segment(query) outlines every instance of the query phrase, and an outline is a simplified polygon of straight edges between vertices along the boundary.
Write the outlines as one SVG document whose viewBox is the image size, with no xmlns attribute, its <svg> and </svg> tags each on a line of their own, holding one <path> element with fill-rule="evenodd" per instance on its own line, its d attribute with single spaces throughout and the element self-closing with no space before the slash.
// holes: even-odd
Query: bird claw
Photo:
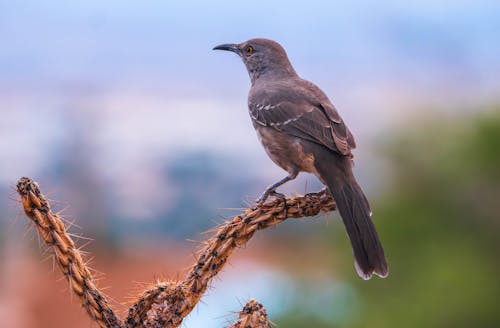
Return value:
<svg viewBox="0 0 500 328">
<path fill-rule="evenodd" d="M 281 200 L 283 203 L 282 209 L 281 209 L 285 214 L 285 218 L 287 215 L 287 208 L 286 197 L 285 195 L 274 190 L 269 190 L 265 192 L 258 198 L 257 203 L 257 205 L 261 205 L 271 196 Z"/>
<path fill-rule="evenodd" d="M 270 194 L 273 196 L 279 199 L 283 202 L 283 205 L 281 211 L 285 212 L 284 213 L 284 217 L 286 218 L 288 213 L 287 212 L 287 206 L 286 197 L 284 194 L 274 191 Z"/>
<path fill-rule="evenodd" d="M 264 192 L 256 201 L 257 205 L 262 205 L 267 199 L 270 196 L 270 192 L 268 191 Z"/>
<path fill-rule="evenodd" d="M 327 193 L 328 191 L 328 189 L 326 187 L 322 189 L 318 192 L 313 192 L 307 193 L 303 196 L 305 197 L 316 196 L 316 197 L 321 196 Z"/>
<path fill-rule="evenodd" d="M 271 189 L 272 190 L 267 190 L 256 200 L 257 205 L 261 205 L 271 196 L 273 196 L 281 199 L 286 198 L 284 194 L 276 192 L 275 190 Z"/>
<path fill-rule="evenodd" d="M 286 200 L 286 196 L 284 194 L 280 193 L 277 192 L 273 190 L 272 192 L 271 190 L 270 196 L 273 196 L 280 199 L 285 201 Z"/>
</svg>

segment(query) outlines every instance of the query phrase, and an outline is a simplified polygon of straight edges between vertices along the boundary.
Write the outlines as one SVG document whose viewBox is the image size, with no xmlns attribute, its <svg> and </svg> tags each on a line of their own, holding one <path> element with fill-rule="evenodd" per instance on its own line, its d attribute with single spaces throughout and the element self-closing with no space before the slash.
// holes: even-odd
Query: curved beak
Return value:
<svg viewBox="0 0 500 328">
<path fill-rule="evenodd" d="M 237 53 L 241 52 L 237 44 L 222 44 L 213 48 L 213 50 L 220 50 L 231 51 Z"/>
</svg>

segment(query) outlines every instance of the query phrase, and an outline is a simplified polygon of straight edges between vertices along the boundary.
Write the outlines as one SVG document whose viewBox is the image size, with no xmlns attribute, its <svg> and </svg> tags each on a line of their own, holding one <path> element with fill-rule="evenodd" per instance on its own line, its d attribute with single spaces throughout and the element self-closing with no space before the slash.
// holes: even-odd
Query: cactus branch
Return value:
<svg viewBox="0 0 500 328">
<path fill-rule="evenodd" d="M 271 327 L 271 325 L 267 318 L 267 314 L 265 308 L 259 303 L 254 300 L 250 300 L 239 313 L 237 321 L 233 324 L 226 328 L 267 328 Z"/>
<path fill-rule="evenodd" d="M 178 327 L 199 301 L 208 287 L 211 280 L 220 272 L 235 249 L 246 244 L 257 231 L 276 225 L 290 218 L 304 218 L 335 210 L 336 206 L 328 192 L 312 193 L 283 200 L 278 198 L 257 206 L 251 207 L 219 227 L 213 237 L 208 240 L 184 280 L 179 282 L 159 282 L 151 288 L 143 292 L 137 301 L 130 308 L 124 324 L 113 311 L 103 293 L 98 289 L 88 268 L 84 262 L 83 257 L 76 247 L 59 215 L 52 212 L 49 203 L 35 182 L 28 178 L 21 178 L 17 184 L 17 190 L 21 197 L 25 213 L 35 224 L 37 229 L 47 245 L 52 249 L 61 270 L 68 280 L 71 288 L 92 319 L 96 321 L 100 327 L 128 327 Z M 268 327 L 265 309 L 258 303 L 251 300 L 240 314 L 240 319 L 232 327 Z"/>
<path fill-rule="evenodd" d="M 41 192 L 38 185 L 29 178 L 20 178 L 17 184 L 17 190 L 21 197 L 23 207 L 26 214 L 35 224 L 36 228 L 48 247 L 52 250 L 60 269 L 67 279 L 71 289 L 76 295 L 91 318 L 97 322 L 100 327 L 123 327 L 121 321 L 111 308 L 104 294 L 98 289 L 90 271 L 86 265 L 82 255 L 76 247 L 74 242 L 67 232 L 60 216 L 52 212 L 50 205 L 45 197 Z"/>
</svg>

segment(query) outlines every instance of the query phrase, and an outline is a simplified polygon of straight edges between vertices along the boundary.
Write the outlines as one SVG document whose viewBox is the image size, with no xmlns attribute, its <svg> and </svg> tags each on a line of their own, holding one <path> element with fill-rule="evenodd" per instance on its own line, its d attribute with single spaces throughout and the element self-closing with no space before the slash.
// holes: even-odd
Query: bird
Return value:
<svg viewBox="0 0 500 328">
<path fill-rule="evenodd" d="M 269 186 L 256 202 L 261 205 L 269 196 L 284 197 L 275 190 L 287 182 L 296 178 L 300 172 L 312 173 L 324 184 L 335 201 L 351 244 L 354 258 L 354 266 L 358 275 L 366 281 L 374 275 L 384 278 L 388 276 L 388 266 L 384 251 L 372 220 L 372 212 L 368 201 L 352 172 L 353 156 L 352 151 L 356 146 L 353 135 L 326 94 L 313 83 L 301 78 L 296 72 L 291 63 L 284 48 L 278 43 L 270 39 L 256 38 L 237 44 L 221 44 L 212 49 L 235 52 L 244 63 L 250 77 L 251 87 L 248 96 L 248 107 L 251 120 L 260 141 L 271 160 L 288 173 L 286 177 Z"/>
</svg>

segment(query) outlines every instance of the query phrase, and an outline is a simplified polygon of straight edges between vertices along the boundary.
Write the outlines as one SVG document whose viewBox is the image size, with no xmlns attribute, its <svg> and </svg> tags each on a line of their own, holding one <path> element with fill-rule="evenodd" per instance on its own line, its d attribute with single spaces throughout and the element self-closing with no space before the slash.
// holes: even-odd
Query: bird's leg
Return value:
<svg viewBox="0 0 500 328">
<path fill-rule="evenodd" d="M 299 172 L 297 167 L 296 166 L 292 166 L 291 171 L 290 169 L 289 175 L 270 186 L 266 189 L 262 195 L 258 198 L 257 203 L 257 204 L 261 205 L 260 204 L 264 203 L 267 198 L 272 195 L 278 197 L 282 199 L 286 199 L 283 194 L 276 193 L 276 189 L 287 182 L 292 180 L 296 178 Z"/>
</svg>

